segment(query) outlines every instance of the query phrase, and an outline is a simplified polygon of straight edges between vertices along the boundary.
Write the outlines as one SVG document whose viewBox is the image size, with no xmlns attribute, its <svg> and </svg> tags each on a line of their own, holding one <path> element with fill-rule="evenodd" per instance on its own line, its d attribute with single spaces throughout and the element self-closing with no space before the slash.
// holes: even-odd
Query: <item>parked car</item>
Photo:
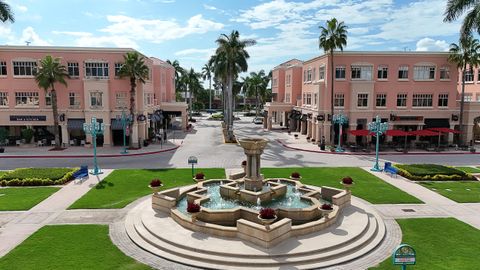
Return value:
<svg viewBox="0 0 480 270">
<path fill-rule="evenodd" d="M 254 118 L 253 121 L 254 124 L 263 124 L 263 118 Z"/>
</svg>

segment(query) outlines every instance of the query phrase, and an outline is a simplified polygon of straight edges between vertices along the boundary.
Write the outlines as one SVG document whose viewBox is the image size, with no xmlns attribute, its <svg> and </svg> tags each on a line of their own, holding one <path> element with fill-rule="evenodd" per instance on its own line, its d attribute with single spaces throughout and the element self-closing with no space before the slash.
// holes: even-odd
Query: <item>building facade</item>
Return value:
<svg viewBox="0 0 480 270">
<path fill-rule="evenodd" d="M 266 104 L 266 127 L 270 128 L 276 124 L 281 124 L 292 131 L 298 131 L 317 142 L 324 136 L 327 142 L 334 143 L 330 141 L 331 119 L 331 71 L 334 76 L 334 92 L 333 96 L 334 114 L 343 113 L 348 119 L 348 123 L 343 126 L 345 140 L 352 142 L 362 139 L 344 132 L 348 130 L 367 129 L 367 123 L 373 121 L 378 114 L 384 122 L 389 123 L 389 129 L 397 129 L 408 131 L 440 127 L 458 129 L 459 109 L 459 74 L 456 66 L 448 62 L 448 53 L 440 52 L 337 52 L 334 56 L 334 71 L 330 70 L 331 58 L 328 54 L 302 62 L 302 77 L 291 77 L 300 81 L 290 82 L 291 85 L 298 85 L 301 94 L 295 103 L 281 101 L 286 99 L 286 93 L 277 101 Z M 469 121 L 478 111 L 477 106 L 470 104 L 466 107 L 465 116 L 468 142 L 473 138 L 473 121 Z M 280 67 L 275 67 L 272 78 L 273 82 L 284 83 L 285 72 L 274 72 Z M 452 142 L 453 134 L 443 136 L 442 140 Z M 338 125 L 334 125 L 334 132 L 338 135 Z M 284 86 L 277 86 L 279 95 Z M 285 105 L 289 105 L 289 109 L 285 110 Z M 331 136 L 336 140 L 336 136 Z"/>
<path fill-rule="evenodd" d="M 47 55 L 60 58 L 63 65 L 67 67 L 70 78 L 66 80 L 67 86 L 56 84 L 61 140 L 63 146 L 91 144 L 91 137 L 83 133 L 83 124 L 90 122 L 93 116 L 105 125 L 104 134 L 97 139 L 97 143 L 104 146 L 119 145 L 123 144 L 123 127 L 121 121 L 122 111 L 129 115 L 130 83 L 128 78 L 120 78 L 118 74 L 123 62 L 123 56 L 133 49 L 111 48 L 38 47 L 30 46 L 0 46 L 0 127 L 7 128 L 9 135 L 9 144 L 13 144 L 21 138 L 21 130 L 27 128 L 34 129 L 34 142 L 51 144 L 53 124 L 50 94 L 39 88 L 34 77 L 39 61 Z M 149 77 L 145 84 L 138 83 L 136 87 L 134 125 L 128 133 L 136 144 L 148 138 L 151 133 L 160 128 L 164 130 L 176 126 L 183 129 L 186 127 L 186 104 L 175 102 L 175 89 L 174 68 L 167 63 L 156 58 L 145 57 L 145 62 L 150 71 Z"/>
</svg>

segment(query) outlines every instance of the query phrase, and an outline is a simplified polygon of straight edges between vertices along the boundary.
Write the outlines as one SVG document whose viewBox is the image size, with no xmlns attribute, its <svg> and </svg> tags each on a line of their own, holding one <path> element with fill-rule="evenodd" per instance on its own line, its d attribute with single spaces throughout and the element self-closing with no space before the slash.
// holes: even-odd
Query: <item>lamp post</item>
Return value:
<svg viewBox="0 0 480 270">
<path fill-rule="evenodd" d="M 127 118 L 127 116 L 124 109 L 122 110 L 122 114 L 119 120 L 121 121 L 123 133 L 123 150 L 119 153 L 123 154 L 127 154 L 128 153 L 126 144 L 127 128 L 128 128 L 130 123 L 132 120 L 132 118 L 130 114 Z M 118 117 L 117 118 L 118 120 Z"/>
<path fill-rule="evenodd" d="M 94 149 L 94 168 L 92 172 L 90 173 L 93 175 L 98 175 L 102 173 L 99 167 L 98 166 L 96 152 L 96 139 L 97 135 L 103 134 L 103 133 L 105 129 L 105 125 L 102 123 L 97 122 L 97 121 L 96 117 L 92 117 L 91 122 L 90 124 L 86 123 L 83 124 L 83 129 L 86 134 L 91 134 L 92 138 L 92 141 Z"/>
<path fill-rule="evenodd" d="M 348 120 L 347 117 L 340 112 L 337 114 L 333 115 L 332 120 L 334 124 L 338 124 L 339 126 L 339 130 L 338 143 L 335 151 L 338 152 L 344 152 L 344 149 L 341 148 L 341 144 L 342 126 L 343 124 L 347 123 Z"/>
<path fill-rule="evenodd" d="M 375 171 L 378 172 L 382 171 L 379 166 L 378 160 L 379 150 L 379 138 L 388 128 L 388 123 L 386 122 L 382 123 L 380 118 L 377 114 L 375 121 L 373 122 L 368 123 L 368 130 L 376 135 L 376 159 L 375 164 L 371 171 Z"/>
</svg>

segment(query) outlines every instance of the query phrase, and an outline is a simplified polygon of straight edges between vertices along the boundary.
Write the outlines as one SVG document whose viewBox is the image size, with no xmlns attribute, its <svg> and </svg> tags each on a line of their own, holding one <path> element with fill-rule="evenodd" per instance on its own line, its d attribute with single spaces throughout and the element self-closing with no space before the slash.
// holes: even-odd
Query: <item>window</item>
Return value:
<svg viewBox="0 0 480 270">
<path fill-rule="evenodd" d="M 289 86 L 290 86 L 291 82 L 291 75 L 290 74 L 286 76 L 286 85 Z"/>
<path fill-rule="evenodd" d="M 47 93 L 46 92 L 45 98 L 45 102 L 46 106 L 52 106 L 52 96 L 51 92 Z"/>
<path fill-rule="evenodd" d="M 307 71 L 307 82 L 311 82 L 312 80 L 312 70 L 310 69 L 308 70 Z"/>
<path fill-rule="evenodd" d="M 307 105 L 311 105 L 312 103 L 312 99 L 311 101 L 312 96 L 311 93 L 307 93 L 306 96 L 306 103 Z"/>
<path fill-rule="evenodd" d="M 318 93 L 315 93 L 314 96 L 314 101 L 313 99 L 314 105 L 317 105 L 318 101 Z"/>
<path fill-rule="evenodd" d="M 74 78 L 78 78 L 79 76 L 79 66 L 78 62 L 69 62 L 68 64 L 67 62 L 68 69 L 68 73 L 70 77 Z"/>
<path fill-rule="evenodd" d="M 273 83 L 272 83 L 275 88 L 277 85 L 277 78 L 274 78 L 273 81 Z"/>
<path fill-rule="evenodd" d="M 146 106 L 153 105 L 153 101 L 154 97 L 153 93 L 144 93 L 144 105 Z"/>
<path fill-rule="evenodd" d="M 102 101 L 103 93 L 101 92 L 90 92 L 90 103 L 91 107 L 102 107 L 103 105 Z"/>
<path fill-rule="evenodd" d="M 303 96 L 303 104 L 306 105 L 306 93 L 304 93 Z"/>
<path fill-rule="evenodd" d="M 303 77 L 303 81 L 306 82 L 307 80 L 307 72 L 305 69 L 304 71 L 303 74 L 304 72 Z"/>
<path fill-rule="evenodd" d="M 8 92 L 0 92 L 0 107 L 4 107 L 8 106 Z"/>
<path fill-rule="evenodd" d="M 5 61 L 0 61 L 0 76 L 6 76 L 7 74 L 7 66 Z"/>
<path fill-rule="evenodd" d="M 316 79 L 316 70 L 317 69 L 313 68 L 312 73 L 312 81 L 315 81 Z"/>
<path fill-rule="evenodd" d="M 368 94 L 358 94 L 357 107 L 368 107 Z"/>
<path fill-rule="evenodd" d="M 405 93 L 400 93 L 398 94 L 397 95 L 397 107 L 406 107 L 407 105 L 407 94 Z"/>
<path fill-rule="evenodd" d="M 325 66 L 320 66 L 319 69 L 319 80 L 324 80 L 325 78 Z"/>
<path fill-rule="evenodd" d="M 380 80 L 384 80 L 388 79 L 388 67 L 384 66 L 380 66 L 378 67 L 377 78 Z"/>
<path fill-rule="evenodd" d="M 464 101 L 467 102 L 471 102 L 473 99 L 473 94 L 469 93 L 465 93 L 464 97 Z"/>
<path fill-rule="evenodd" d="M 78 108 L 80 105 L 80 97 L 77 93 L 73 92 L 70 92 L 69 95 L 69 104 L 70 108 Z"/>
<path fill-rule="evenodd" d="M 440 79 L 443 80 L 449 80 L 450 78 L 449 67 L 441 67 L 440 70 Z"/>
<path fill-rule="evenodd" d="M 464 74 L 465 78 L 465 82 L 473 82 L 473 70 L 471 69 L 467 69 L 469 70 L 465 70 Z"/>
<path fill-rule="evenodd" d="M 377 94 L 376 97 L 376 107 L 386 107 L 386 94 Z"/>
<path fill-rule="evenodd" d="M 354 80 L 372 80 L 372 66 L 351 66 L 351 78 Z"/>
<path fill-rule="evenodd" d="M 336 93 L 334 96 L 334 107 L 344 107 L 344 94 L 342 93 Z"/>
<path fill-rule="evenodd" d="M 345 79 L 345 67 L 343 66 L 337 66 L 335 72 L 335 78 L 338 79 Z"/>
<path fill-rule="evenodd" d="M 432 103 L 433 97 L 433 95 L 431 94 L 415 94 L 413 95 L 412 106 L 415 107 L 432 107 L 433 101 Z"/>
<path fill-rule="evenodd" d="M 448 94 L 439 94 L 438 99 L 438 107 L 448 107 Z"/>
<path fill-rule="evenodd" d="M 408 79 L 408 66 L 400 66 L 398 72 L 398 79 Z"/>
<path fill-rule="evenodd" d="M 37 63 L 34 61 L 13 61 L 14 76 L 34 76 L 36 73 Z"/>
<path fill-rule="evenodd" d="M 435 78 L 435 67 L 433 66 L 414 66 L 414 80 L 434 80 Z"/>
<path fill-rule="evenodd" d="M 121 75 L 119 75 L 121 67 L 123 66 L 123 63 L 115 63 L 114 65 L 115 73 L 115 77 L 119 77 Z"/>
<path fill-rule="evenodd" d="M 116 99 L 115 106 L 117 108 L 127 108 L 127 96 L 128 96 L 127 92 L 118 92 L 116 93 L 115 94 Z"/>
<path fill-rule="evenodd" d="M 285 97 L 285 101 L 286 103 L 290 103 L 291 102 L 290 99 L 290 93 L 286 93 Z"/>
<path fill-rule="evenodd" d="M 15 92 L 16 104 L 16 106 L 20 106 L 19 107 L 23 106 L 28 107 L 35 107 L 39 106 L 39 93 L 37 92 Z"/>
<path fill-rule="evenodd" d="M 91 77 L 95 78 L 104 79 L 108 79 L 108 70 L 109 66 L 107 62 L 86 62 L 85 65 L 85 77 L 87 78 L 91 78 Z"/>
</svg>

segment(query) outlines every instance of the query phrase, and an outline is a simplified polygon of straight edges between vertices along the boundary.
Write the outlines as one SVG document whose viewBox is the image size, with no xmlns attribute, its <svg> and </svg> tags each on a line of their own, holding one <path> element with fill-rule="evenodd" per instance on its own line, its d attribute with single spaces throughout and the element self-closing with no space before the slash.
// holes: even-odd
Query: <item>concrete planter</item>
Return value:
<svg viewBox="0 0 480 270">
<path fill-rule="evenodd" d="M 297 178 L 290 176 L 289 178 L 292 180 L 297 181 L 301 181 L 299 180 L 303 177 L 301 176 Z"/>
<path fill-rule="evenodd" d="M 261 218 L 261 217 L 260 213 L 257 217 L 264 226 L 268 229 L 269 229 L 271 223 L 272 224 L 277 218 L 276 214 L 274 217 L 275 218 L 269 219 L 265 219 Z"/>
<path fill-rule="evenodd" d="M 196 182 L 201 182 L 205 180 L 205 178 L 198 179 L 194 177 L 193 180 Z"/>
<path fill-rule="evenodd" d="M 354 184 L 354 182 L 351 184 L 346 184 L 342 182 L 344 181 L 340 181 L 340 183 L 345 187 L 343 188 L 347 191 L 350 191 L 351 186 L 355 185 Z"/>
<path fill-rule="evenodd" d="M 320 206 L 319 209 L 322 213 L 322 217 L 323 215 L 327 221 L 329 219 L 329 215 L 333 210 L 334 209 L 328 210 L 322 209 Z"/>
<path fill-rule="evenodd" d="M 153 193 L 153 194 L 157 194 L 160 190 L 160 189 L 163 185 L 162 183 L 162 185 L 154 187 L 153 187 L 149 185 L 148 187 L 152 189 Z"/>
</svg>

